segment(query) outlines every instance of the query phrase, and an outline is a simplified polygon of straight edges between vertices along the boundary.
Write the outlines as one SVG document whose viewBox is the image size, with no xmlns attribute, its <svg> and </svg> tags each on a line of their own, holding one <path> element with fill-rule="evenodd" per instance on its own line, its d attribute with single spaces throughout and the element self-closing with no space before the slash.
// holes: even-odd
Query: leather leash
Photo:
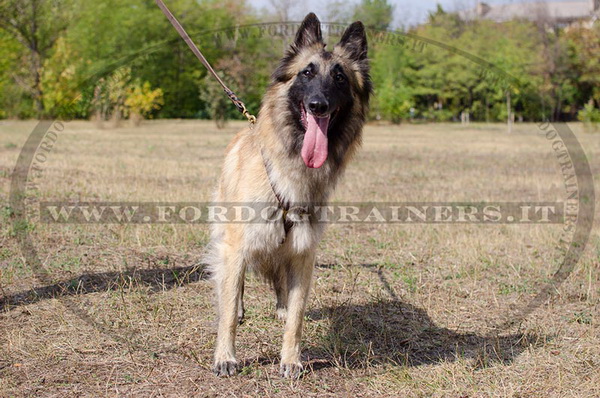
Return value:
<svg viewBox="0 0 600 398">
<path fill-rule="evenodd" d="M 200 61 L 207 69 L 211 74 L 219 83 L 228 97 L 236 107 L 240 113 L 242 113 L 248 120 L 252 127 L 256 122 L 256 117 L 247 110 L 245 104 L 236 95 L 232 90 L 228 88 L 222 80 L 217 74 L 192 40 L 179 22 L 167 7 L 162 0 L 155 0 L 158 6 L 179 34 L 188 45 L 192 51 Z"/>
</svg>

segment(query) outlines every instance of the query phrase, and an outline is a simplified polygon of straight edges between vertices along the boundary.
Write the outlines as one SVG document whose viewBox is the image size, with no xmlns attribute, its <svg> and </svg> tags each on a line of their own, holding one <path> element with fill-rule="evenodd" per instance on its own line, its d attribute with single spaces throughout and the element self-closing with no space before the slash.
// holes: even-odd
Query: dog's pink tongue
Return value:
<svg viewBox="0 0 600 398">
<path fill-rule="evenodd" d="M 318 118 L 311 114 L 307 114 L 307 127 L 301 152 L 301 155 L 307 167 L 312 168 L 319 168 L 323 165 L 327 158 L 328 152 L 328 139 L 327 135 L 328 125 L 330 117 L 329 116 Z"/>
</svg>

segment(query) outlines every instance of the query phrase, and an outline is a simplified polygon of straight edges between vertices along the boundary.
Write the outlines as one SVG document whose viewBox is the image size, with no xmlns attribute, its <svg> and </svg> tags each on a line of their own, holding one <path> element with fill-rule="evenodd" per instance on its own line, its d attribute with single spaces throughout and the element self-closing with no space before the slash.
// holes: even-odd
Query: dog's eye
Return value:
<svg viewBox="0 0 600 398">
<path fill-rule="evenodd" d="M 310 76 L 312 75 L 312 71 L 309 69 L 307 69 L 303 71 L 303 74 L 306 76 Z"/>
<path fill-rule="evenodd" d="M 345 81 L 345 76 L 340 73 L 336 74 L 334 78 L 335 78 L 335 81 L 340 82 L 341 82 Z"/>
</svg>

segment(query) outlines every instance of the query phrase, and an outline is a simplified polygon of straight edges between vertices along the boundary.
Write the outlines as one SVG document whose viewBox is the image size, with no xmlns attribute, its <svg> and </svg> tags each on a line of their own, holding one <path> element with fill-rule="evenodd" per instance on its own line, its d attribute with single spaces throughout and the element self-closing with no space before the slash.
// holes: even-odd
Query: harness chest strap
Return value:
<svg viewBox="0 0 600 398">
<path fill-rule="evenodd" d="M 295 224 L 288 216 L 290 212 L 290 205 L 289 201 L 284 200 L 274 187 L 270 173 L 270 168 L 268 163 L 264 156 L 262 148 L 261 147 L 260 151 L 268 181 L 272 191 L 278 203 L 278 207 L 282 212 L 282 216 L 284 228 L 284 236 L 280 244 L 284 243 L 290 231 Z M 299 216 L 308 215 L 309 213 L 307 206 L 294 206 L 293 210 L 298 210 L 297 213 Z"/>
</svg>

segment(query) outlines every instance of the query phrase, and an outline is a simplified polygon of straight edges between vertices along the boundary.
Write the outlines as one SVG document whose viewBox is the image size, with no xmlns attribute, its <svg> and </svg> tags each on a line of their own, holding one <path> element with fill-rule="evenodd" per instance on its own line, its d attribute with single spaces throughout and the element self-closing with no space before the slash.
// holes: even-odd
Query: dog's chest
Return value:
<svg viewBox="0 0 600 398">
<path fill-rule="evenodd" d="M 269 220 L 261 220 L 259 222 L 248 225 L 245 235 L 245 246 L 250 253 L 270 256 L 291 255 L 296 255 L 305 253 L 315 250 L 320 239 L 324 228 L 323 224 L 317 222 L 313 215 L 307 215 L 301 218 L 296 218 L 292 215 L 288 214 L 289 219 L 294 220 L 289 228 L 284 227 L 283 212 L 274 205 L 272 210 L 268 216 Z"/>
</svg>

